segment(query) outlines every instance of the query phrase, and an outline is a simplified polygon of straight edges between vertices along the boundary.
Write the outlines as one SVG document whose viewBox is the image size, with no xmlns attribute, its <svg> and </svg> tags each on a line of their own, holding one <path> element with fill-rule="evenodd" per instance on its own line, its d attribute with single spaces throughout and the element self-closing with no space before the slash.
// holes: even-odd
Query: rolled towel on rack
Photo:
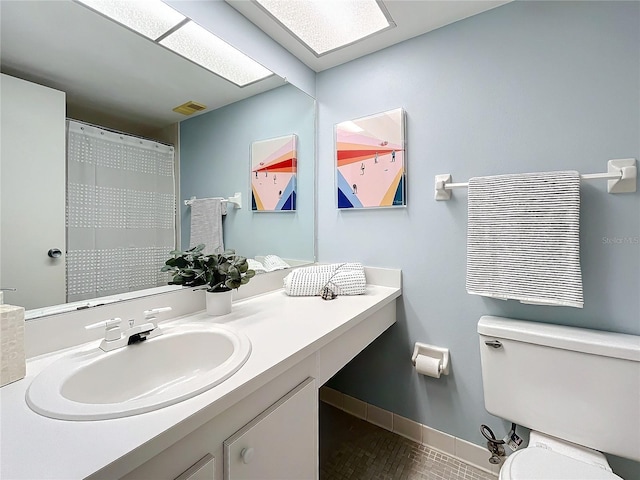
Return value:
<svg viewBox="0 0 640 480">
<path fill-rule="evenodd" d="M 366 287 L 366 278 L 363 265 L 359 263 L 343 263 L 300 268 L 294 270 L 284 278 L 284 289 L 287 294 L 291 296 L 316 296 L 321 295 L 321 290 L 328 285 L 333 288 L 334 292 L 339 295 L 360 295 L 365 293 Z"/>
</svg>

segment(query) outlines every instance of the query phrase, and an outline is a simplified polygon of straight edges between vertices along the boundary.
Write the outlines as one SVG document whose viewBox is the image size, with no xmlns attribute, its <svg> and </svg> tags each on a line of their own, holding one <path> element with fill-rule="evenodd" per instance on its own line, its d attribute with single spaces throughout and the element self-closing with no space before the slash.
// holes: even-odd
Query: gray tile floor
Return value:
<svg viewBox="0 0 640 480">
<path fill-rule="evenodd" d="M 496 477 L 468 465 L 454 458 L 359 419 L 320 401 L 320 480 L 397 480 L 401 479 L 420 480 L 496 480 Z"/>
</svg>

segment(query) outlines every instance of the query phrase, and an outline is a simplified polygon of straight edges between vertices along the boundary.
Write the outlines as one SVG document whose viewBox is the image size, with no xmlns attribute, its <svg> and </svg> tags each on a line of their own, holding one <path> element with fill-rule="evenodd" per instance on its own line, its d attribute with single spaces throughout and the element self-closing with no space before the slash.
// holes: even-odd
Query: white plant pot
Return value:
<svg viewBox="0 0 640 480">
<path fill-rule="evenodd" d="M 206 300 L 206 310 L 208 315 L 215 316 L 225 315 L 231 312 L 232 308 L 232 290 L 224 292 L 205 292 Z"/>
</svg>

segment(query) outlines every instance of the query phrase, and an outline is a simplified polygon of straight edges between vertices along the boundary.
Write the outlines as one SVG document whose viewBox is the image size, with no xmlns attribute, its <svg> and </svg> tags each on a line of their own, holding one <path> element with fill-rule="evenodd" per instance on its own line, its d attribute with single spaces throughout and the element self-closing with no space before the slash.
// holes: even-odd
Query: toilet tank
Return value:
<svg viewBox="0 0 640 480">
<path fill-rule="evenodd" d="M 535 430 L 594 449 L 638 461 L 640 457 L 640 336 L 621 334 L 487 316 L 483 316 L 478 322 L 485 407 L 489 413 Z"/>
</svg>

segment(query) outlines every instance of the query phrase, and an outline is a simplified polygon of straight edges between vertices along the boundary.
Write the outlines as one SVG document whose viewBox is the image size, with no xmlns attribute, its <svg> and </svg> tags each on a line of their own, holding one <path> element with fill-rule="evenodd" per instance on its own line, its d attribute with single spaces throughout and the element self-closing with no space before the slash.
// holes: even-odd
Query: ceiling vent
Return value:
<svg viewBox="0 0 640 480">
<path fill-rule="evenodd" d="M 185 115 L 190 115 L 197 112 L 201 111 L 207 108 L 206 106 L 193 101 L 189 101 L 179 106 L 174 108 L 173 107 L 173 111 Z"/>
</svg>

